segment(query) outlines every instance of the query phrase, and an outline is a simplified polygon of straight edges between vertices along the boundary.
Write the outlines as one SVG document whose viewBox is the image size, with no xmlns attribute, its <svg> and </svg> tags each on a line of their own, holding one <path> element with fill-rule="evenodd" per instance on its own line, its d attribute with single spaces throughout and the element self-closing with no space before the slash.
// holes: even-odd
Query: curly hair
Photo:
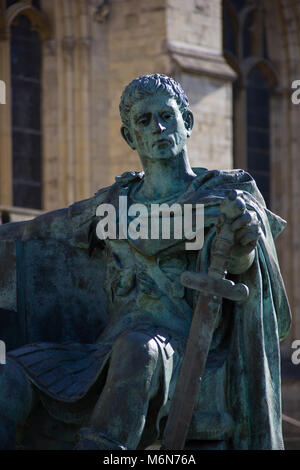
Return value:
<svg viewBox="0 0 300 470">
<path fill-rule="evenodd" d="M 189 108 L 189 102 L 185 93 L 180 84 L 173 79 L 163 74 L 152 74 L 150 75 L 145 75 L 135 79 L 125 88 L 121 97 L 119 108 L 122 121 L 124 125 L 129 126 L 129 115 L 132 105 L 147 96 L 155 95 L 157 92 L 165 94 L 175 99 L 182 113 Z"/>
</svg>

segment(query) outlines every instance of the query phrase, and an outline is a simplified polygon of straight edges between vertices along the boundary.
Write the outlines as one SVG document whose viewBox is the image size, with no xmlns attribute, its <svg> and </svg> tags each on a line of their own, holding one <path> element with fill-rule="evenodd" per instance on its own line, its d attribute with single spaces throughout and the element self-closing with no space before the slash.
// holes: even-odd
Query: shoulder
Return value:
<svg viewBox="0 0 300 470">
<path fill-rule="evenodd" d="M 115 177 L 115 181 L 112 185 L 99 189 L 91 198 L 81 201 L 75 203 L 70 206 L 69 209 L 70 216 L 73 217 L 78 216 L 84 212 L 92 212 L 94 216 L 98 205 L 105 202 L 109 202 L 114 199 L 114 196 L 118 193 L 120 188 L 127 186 L 143 178 L 144 176 L 144 172 L 134 171 L 129 171 Z"/>
<path fill-rule="evenodd" d="M 203 168 L 193 168 L 193 170 L 197 175 L 195 183 L 200 190 L 209 192 L 216 195 L 221 195 L 232 189 L 235 189 L 243 192 L 246 197 L 256 202 L 261 208 L 267 208 L 263 197 L 257 186 L 255 181 L 251 174 L 242 169 L 214 170 L 210 170 Z"/>
<path fill-rule="evenodd" d="M 115 177 L 116 184 L 122 186 L 127 186 L 133 183 L 141 180 L 144 176 L 144 172 L 142 171 L 129 171 Z"/>
<path fill-rule="evenodd" d="M 225 190 L 236 189 L 247 192 L 258 198 L 260 202 L 264 204 L 263 199 L 257 188 L 254 178 L 249 173 L 242 169 L 217 170 L 210 170 L 203 168 L 193 168 L 193 171 L 197 174 L 196 183 L 203 190 L 217 193 Z"/>
<path fill-rule="evenodd" d="M 78 217 L 84 213 L 96 212 L 97 206 L 104 201 L 111 187 L 102 188 L 95 193 L 95 195 L 87 199 L 76 202 L 74 204 L 70 205 L 68 209 L 70 218 Z"/>
<path fill-rule="evenodd" d="M 98 220 L 96 214 L 98 206 L 104 203 L 117 204 L 118 197 L 122 188 L 128 186 L 143 177 L 143 172 L 129 171 L 115 177 L 115 181 L 112 185 L 99 189 L 91 198 L 81 201 L 75 203 L 69 207 L 69 216 L 72 220 L 73 236 L 75 243 L 79 246 L 87 246 L 88 240 L 93 233 Z"/>
<path fill-rule="evenodd" d="M 221 170 L 217 169 L 209 170 L 205 168 L 193 168 L 193 170 L 197 176 L 198 179 L 202 180 L 202 182 L 207 184 L 211 183 L 213 185 L 215 184 L 220 185 L 228 183 L 232 183 L 247 182 L 254 181 L 253 177 L 249 173 L 242 169 L 235 169 Z"/>
</svg>

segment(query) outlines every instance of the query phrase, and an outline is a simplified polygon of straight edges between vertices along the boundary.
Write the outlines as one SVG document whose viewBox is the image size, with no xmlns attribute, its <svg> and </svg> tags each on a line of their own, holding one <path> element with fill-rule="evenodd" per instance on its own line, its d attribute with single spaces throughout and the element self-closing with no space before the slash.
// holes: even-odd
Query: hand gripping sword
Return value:
<svg viewBox="0 0 300 470">
<path fill-rule="evenodd" d="M 211 263 L 207 274 L 186 271 L 181 274 L 181 283 L 186 287 L 201 291 L 194 310 L 190 331 L 182 364 L 180 370 L 162 440 L 162 450 L 180 450 L 184 448 L 195 405 L 197 401 L 200 383 L 204 370 L 214 330 L 215 321 L 222 302 L 222 297 L 235 301 L 243 301 L 249 296 L 249 289 L 243 284 L 236 284 L 225 278 L 227 272 L 226 268 L 229 262 L 231 249 L 234 244 L 234 233 L 230 227 L 231 222 L 245 212 L 245 203 L 236 190 L 232 190 L 220 206 L 221 215 L 216 224 L 217 232 L 215 243 L 211 256 Z"/>
</svg>

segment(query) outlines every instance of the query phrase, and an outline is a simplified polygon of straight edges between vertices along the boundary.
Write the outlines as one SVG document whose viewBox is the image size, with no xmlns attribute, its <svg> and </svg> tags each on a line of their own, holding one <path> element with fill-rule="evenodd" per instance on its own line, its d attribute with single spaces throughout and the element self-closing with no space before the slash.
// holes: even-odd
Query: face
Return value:
<svg viewBox="0 0 300 470">
<path fill-rule="evenodd" d="M 192 122 L 192 114 L 187 112 L 188 119 L 184 120 L 176 100 L 161 93 L 156 95 L 150 96 L 140 100 L 132 106 L 130 116 L 130 129 L 123 128 L 123 134 L 126 140 L 132 148 L 136 149 L 141 157 L 145 157 L 153 159 L 164 159 L 173 158 L 181 154 L 186 145 L 186 141 L 191 132 Z"/>
</svg>

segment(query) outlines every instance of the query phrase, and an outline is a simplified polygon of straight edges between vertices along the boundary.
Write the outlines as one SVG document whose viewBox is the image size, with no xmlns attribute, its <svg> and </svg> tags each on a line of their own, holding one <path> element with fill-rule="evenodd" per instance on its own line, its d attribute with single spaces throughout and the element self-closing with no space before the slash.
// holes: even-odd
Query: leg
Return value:
<svg viewBox="0 0 300 470">
<path fill-rule="evenodd" d="M 113 349 L 106 383 L 91 417 L 90 426 L 97 430 L 112 442 L 117 442 L 129 449 L 136 449 L 141 437 L 145 424 L 149 402 L 158 392 L 160 375 L 162 371 L 162 362 L 158 345 L 152 338 L 142 333 L 132 332 L 121 336 L 117 341 Z M 107 443 L 107 449 L 119 448 L 112 447 Z"/>
<path fill-rule="evenodd" d="M 7 449 L 15 449 L 16 425 L 26 420 L 32 410 L 38 399 L 36 394 L 30 382 L 26 377 L 21 367 L 14 361 L 7 357 L 7 363 L 4 365 L 0 365 L 0 450 Z"/>
</svg>

